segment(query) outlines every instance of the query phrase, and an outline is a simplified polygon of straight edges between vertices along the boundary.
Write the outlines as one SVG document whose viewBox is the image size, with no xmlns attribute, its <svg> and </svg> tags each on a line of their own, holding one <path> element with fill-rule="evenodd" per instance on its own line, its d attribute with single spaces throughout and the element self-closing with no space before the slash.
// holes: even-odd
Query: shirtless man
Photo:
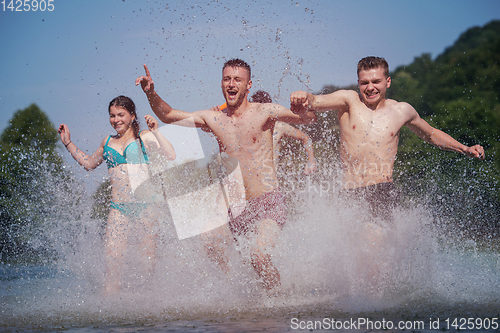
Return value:
<svg viewBox="0 0 500 333">
<path fill-rule="evenodd" d="M 302 91 L 292 92 L 291 97 L 292 111 L 297 106 L 300 110 L 304 107 L 314 111 L 337 110 L 340 127 L 340 155 L 343 174 L 343 183 L 344 189 L 341 193 L 342 198 L 352 203 L 363 199 L 368 201 L 372 219 L 368 215 L 358 231 L 357 236 L 360 241 L 358 250 L 357 276 L 366 282 L 372 292 L 377 292 L 391 277 L 391 266 L 386 265 L 384 246 L 386 238 L 390 236 L 382 226 L 391 220 L 392 209 L 400 201 L 392 179 L 393 167 L 396 156 L 401 126 L 405 125 L 412 131 L 425 141 L 442 149 L 457 152 L 480 159 L 484 159 L 484 149 L 479 145 L 468 147 L 460 143 L 447 134 L 431 126 L 419 116 L 415 109 L 409 103 L 386 99 L 386 92 L 391 83 L 388 64 L 382 57 L 366 57 L 359 61 L 357 70 L 359 93 L 351 90 L 340 90 L 327 95 L 315 95 Z M 378 223 L 380 219 L 385 222 Z"/>
<path fill-rule="evenodd" d="M 391 83 L 388 65 L 385 59 L 377 57 L 367 57 L 360 60 L 357 67 L 359 93 L 351 90 L 341 90 L 325 95 L 315 95 L 302 91 L 293 92 L 290 97 L 292 109 L 305 107 L 313 111 L 320 111 L 337 110 L 340 127 L 340 155 L 342 167 L 345 193 L 350 193 L 357 197 L 364 197 L 371 205 L 373 214 L 382 214 L 397 200 L 392 179 L 393 167 L 396 156 L 401 126 L 405 125 L 412 131 L 425 141 L 444 150 L 454 151 L 480 159 L 484 159 L 484 148 L 479 145 L 468 147 L 460 143 L 447 134 L 431 126 L 419 116 L 415 109 L 409 103 L 386 99 L 386 92 Z"/>
<path fill-rule="evenodd" d="M 250 65 L 239 59 L 231 59 L 223 65 L 221 88 L 228 107 L 221 111 L 205 110 L 193 112 L 186 112 L 174 109 L 159 96 L 154 89 L 153 81 L 146 65 L 145 66 L 146 76 L 141 76 L 136 79 L 136 85 L 141 84 L 153 111 L 162 122 L 169 123 L 192 121 L 195 126 L 213 134 L 219 143 L 220 151 L 238 160 L 242 175 L 247 205 L 244 211 L 236 216 L 230 212 L 229 227 L 234 236 L 248 235 L 254 238 L 255 244 L 250 250 L 252 265 L 263 282 L 265 289 L 271 289 L 280 284 L 280 276 L 273 264 L 268 250 L 273 244 L 285 221 L 284 196 L 279 190 L 273 159 L 272 135 L 276 121 L 312 124 L 316 119 L 314 113 L 299 108 L 294 113 L 282 106 L 275 104 L 250 103 L 247 99 L 249 90 L 252 86 Z"/>
</svg>

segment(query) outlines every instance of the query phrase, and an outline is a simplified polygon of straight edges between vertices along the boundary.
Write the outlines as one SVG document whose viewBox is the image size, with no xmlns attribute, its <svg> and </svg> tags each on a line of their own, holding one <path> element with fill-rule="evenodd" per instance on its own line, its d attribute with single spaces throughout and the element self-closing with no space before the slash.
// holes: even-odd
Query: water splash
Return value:
<svg viewBox="0 0 500 333">
<path fill-rule="evenodd" d="M 288 192 L 289 220 L 272 255 L 282 278 L 282 286 L 271 299 L 262 288 L 243 251 L 239 253 L 231 239 L 226 243 L 230 274 L 221 271 L 206 255 L 206 246 L 211 239 L 205 235 L 178 240 L 171 220 L 164 217 L 158 227 L 158 250 L 154 272 L 143 269 L 143 256 L 128 256 L 123 287 L 117 294 L 105 296 L 103 290 L 105 253 L 102 238 L 102 221 L 90 219 L 92 203 L 90 199 L 81 200 L 78 207 L 84 213 L 79 217 L 60 220 L 41 231 L 40 238 L 51 240 L 60 260 L 42 265 L 2 265 L 1 277 L 2 322 L 4 326 L 50 325 L 54 327 L 71 325 L 87 327 L 94 324 L 114 323 L 124 325 L 130 322 L 153 323 L 160 321 L 191 320 L 211 318 L 244 317 L 250 313 L 284 318 L 298 311 L 314 316 L 377 313 L 384 312 L 395 316 L 423 314 L 433 315 L 479 311 L 496 311 L 500 292 L 498 254 L 477 249 L 474 242 L 461 243 L 461 247 L 452 241 L 438 237 L 440 226 L 436 224 L 431 211 L 424 206 L 410 202 L 392 212 L 394 223 L 389 227 L 379 228 L 364 205 L 349 205 L 339 195 L 335 171 L 323 166 L 324 178 L 319 175 L 308 180 L 300 175 L 289 175 L 289 183 L 302 179 L 302 187 Z M 55 216 L 66 210 L 67 200 L 62 196 L 56 196 L 52 209 Z M 165 206 L 160 203 L 157 208 L 161 216 L 169 216 Z M 376 246 L 366 235 L 378 235 Z M 131 249 L 137 241 L 130 237 Z M 330 186 L 326 187 L 325 178 L 330 180 Z"/>
</svg>

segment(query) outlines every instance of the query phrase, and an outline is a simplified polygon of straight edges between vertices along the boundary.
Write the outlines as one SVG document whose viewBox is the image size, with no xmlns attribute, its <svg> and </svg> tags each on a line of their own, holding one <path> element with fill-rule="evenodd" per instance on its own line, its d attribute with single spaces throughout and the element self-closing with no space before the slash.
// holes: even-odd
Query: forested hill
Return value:
<svg viewBox="0 0 500 333">
<path fill-rule="evenodd" d="M 424 142 L 406 127 L 402 128 L 394 174 L 394 180 L 407 196 L 423 201 L 434 206 L 435 216 L 440 216 L 447 221 L 453 221 L 453 229 L 469 235 L 499 238 L 500 218 L 498 214 L 500 207 L 500 54 L 500 21 L 495 20 L 482 27 L 474 27 L 461 34 L 455 43 L 434 59 L 428 54 L 422 54 L 410 64 L 398 67 L 390 72 L 392 82 L 388 92 L 388 98 L 410 103 L 427 122 L 449 134 L 459 141 L 470 146 L 480 143 L 486 150 L 486 160 L 480 161 L 455 153 L 443 151 Z M 335 157 L 338 144 L 338 128 L 336 124 L 336 112 L 318 113 L 318 123 L 306 129 L 316 141 L 315 148 L 319 156 L 326 156 L 325 161 Z M 324 87 L 323 95 L 341 88 L 333 85 Z M 351 85 L 342 89 L 358 89 Z"/>
<path fill-rule="evenodd" d="M 414 106 L 421 116 L 425 118 L 432 117 L 432 122 L 441 129 L 446 131 L 465 144 L 471 145 L 480 143 L 489 150 L 490 158 L 493 154 L 500 169 L 498 150 L 500 119 L 500 21 L 493 21 L 483 27 L 475 27 L 464 32 L 452 46 L 448 48 L 433 61 L 428 53 L 418 57 L 409 65 L 396 68 L 391 74 L 392 84 L 387 97 L 400 101 L 405 101 Z"/>
<path fill-rule="evenodd" d="M 418 57 L 409 65 L 396 68 L 391 74 L 392 82 L 388 97 L 400 101 L 405 101 L 414 106 L 421 116 L 434 126 L 448 133 L 461 142 L 468 145 L 480 144 L 485 147 L 487 160 L 493 168 L 491 177 L 497 180 L 500 173 L 500 64 L 500 21 L 495 20 L 482 27 L 474 27 L 463 33 L 456 42 L 433 60 L 428 53 Z M 400 151 L 405 158 L 416 157 L 415 150 L 429 150 L 422 141 L 405 132 L 402 137 Z"/>
</svg>

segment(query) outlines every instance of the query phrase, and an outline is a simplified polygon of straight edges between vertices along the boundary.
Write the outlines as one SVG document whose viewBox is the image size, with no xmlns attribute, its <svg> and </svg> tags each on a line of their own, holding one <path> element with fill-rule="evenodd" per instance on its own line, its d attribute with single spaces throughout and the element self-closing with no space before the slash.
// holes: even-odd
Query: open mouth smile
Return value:
<svg viewBox="0 0 500 333">
<path fill-rule="evenodd" d="M 236 97 L 237 93 L 237 91 L 227 91 L 228 98 L 230 99 L 234 99 Z"/>
</svg>

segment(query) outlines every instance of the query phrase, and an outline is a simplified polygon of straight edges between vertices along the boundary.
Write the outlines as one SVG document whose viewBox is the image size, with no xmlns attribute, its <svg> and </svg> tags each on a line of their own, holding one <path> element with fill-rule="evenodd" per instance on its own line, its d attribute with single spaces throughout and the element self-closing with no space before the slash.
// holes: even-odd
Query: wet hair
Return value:
<svg viewBox="0 0 500 333">
<path fill-rule="evenodd" d="M 251 78 L 251 67 L 244 61 L 240 59 L 236 58 L 234 59 L 232 59 L 225 62 L 222 69 L 223 72 L 225 68 L 230 67 L 241 67 L 247 70 L 249 74 L 249 81 Z"/>
<path fill-rule="evenodd" d="M 272 99 L 269 93 L 266 92 L 262 90 L 258 90 L 251 96 L 250 101 L 250 102 L 259 103 L 272 103 Z"/>
<path fill-rule="evenodd" d="M 360 71 L 365 70 L 375 69 L 380 67 L 384 70 L 384 74 L 386 78 L 389 77 L 389 66 L 387 62 L 384 58 L 380 57 L 370 56 L 362 59 L 358 62 L 357 71 L 358 77 Z"/>
<path fill-rule="evenodd" d="M 121 95 L 112 100 L 109 104 L 108 108 L 108 112 L 110 112 L 110 108 L 113 106 L 122 108 L 128 111 L 130 115 L 134 116 L 134 119 L 131 125 L 133 132 L 135 138 L 140 140 L 140 138 L 139 133 L 140 135 L 139 123 L 134 102 L 128 97 Z M 141 142 L 142 144 L 142 139 Z"/>
</svg>

